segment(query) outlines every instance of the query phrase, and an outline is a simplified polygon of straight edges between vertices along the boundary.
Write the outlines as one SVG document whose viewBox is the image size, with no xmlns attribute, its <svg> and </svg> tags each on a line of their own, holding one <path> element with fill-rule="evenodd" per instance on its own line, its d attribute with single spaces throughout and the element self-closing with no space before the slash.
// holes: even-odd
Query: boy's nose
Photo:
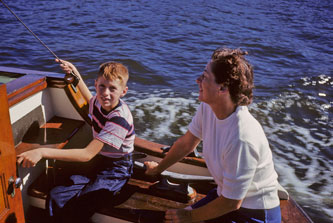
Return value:
<svg viewBox="0 0 333 223">
<path fill-rule="evenodd" d="M 107 87 L 102 93 L 104 96 L 109 95 L 110 95 L 111 92 Z"/>
</svg>

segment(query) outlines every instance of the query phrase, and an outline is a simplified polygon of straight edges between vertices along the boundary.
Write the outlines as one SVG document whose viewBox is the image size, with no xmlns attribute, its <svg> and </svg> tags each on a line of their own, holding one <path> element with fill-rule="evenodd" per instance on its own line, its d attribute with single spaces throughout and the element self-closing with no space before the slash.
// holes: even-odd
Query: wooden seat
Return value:
<svg viewBox="0 0 333 223">
<path fill-rule="evenodd" d="M 203 198 L 203 195 L 197 195 L 195 190 L 189 195 L 180 189 L 176 190 L 167 190 L 158 188 L 159 182 L 150 182 L 139 178 L 131 178 L 128 183 L 116 197 L 116 202 L 113 201 L 111 205 L 106 204 L 96 212 L 99 214 L 134 222 L 151 222 L 152 219 L 159 219 L 158 223 L 163 220 L 165 210 L 183 208 Z M 30 186 L 28 190 L 28 194 L 31 198 L 42 200 L 45 205 L 47 195 L 53 187 L 54 182 L 52 174 L 58 172 L 57 171 L 51 171 L 43 172 Z M 39 208 L 44 208 L 44 206 L 39 206 Z M 182 186 L 180 187 L 184 189 L 186 187 Z M 67 171 L 62 169 L 61 171 Z"/>
<path fill-rule="evenodd" d="M 19 154 L 29 150 L 37 148 L 42 146 L 47 147 L 61 149 L 63 148 L 85 123 L 84 121 L 69 119 L 56 116 L 40 127 L 38 125 L 35 121 L 30 127 L 24 136 L 21 143 L 16 146 L 16 153 Z"/>
</svg>

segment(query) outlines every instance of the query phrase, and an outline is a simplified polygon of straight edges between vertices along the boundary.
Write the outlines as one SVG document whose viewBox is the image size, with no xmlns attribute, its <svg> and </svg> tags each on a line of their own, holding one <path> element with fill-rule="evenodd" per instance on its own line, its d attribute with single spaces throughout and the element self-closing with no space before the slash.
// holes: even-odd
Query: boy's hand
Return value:
<svg viewBox="0 0 333 223">
<path fill-rule="evenodd" d="M 157 169 L 158 165 L 158 163 L 153 161 L 146 161 L 147 162 L 144 162 L 145 167 L 146 165 L 146 169 L 145 174 L 150 175 L 156 175 L 160 173 Z"/>
<path fill-rule="evenodd" d="M 190 210 L 180 209 L 169 209 L 171 210 L 167 210 L 165 214 L 165 223 L 191 223 L 192 221 L 191 211 Z"/>
<path fill-rule="evenodd" d="M 69 73 L 74 72 L 76 73 L 77 71 L 76 67 L 71 63 L 67 61 L 63 60 L 55 59 L 56 62 L 61 64 L 60 65 L 60 66 L 63 71 L 67 74 L 71 74 Z"/>
<path fill-rule="evenodd" d="M 22 167 L 34 167 L 42 158 L 42 153 L 40 149 L 36 149 L 32 150 L 22 153 L 18 155 L 17 163 L 20 164 L 22 163 Z"/>
</svg>

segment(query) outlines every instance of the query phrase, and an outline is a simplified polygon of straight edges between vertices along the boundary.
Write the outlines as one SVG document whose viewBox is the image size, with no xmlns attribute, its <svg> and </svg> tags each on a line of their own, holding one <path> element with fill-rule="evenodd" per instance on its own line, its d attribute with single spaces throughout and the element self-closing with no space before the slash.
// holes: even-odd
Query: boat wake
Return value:
<svg viewBox="0 0 333 223">
<path fill-rule="evenodd" d="M 254 103 L 249 107 L 252 114 L 262 125 L 270 143 L 273 154 L 276 169 L 279 175 L 279 181 L 308 212 L 319 212 L 313 214 L 320 215 L 319 211 L 312 208 L 314 204 L 328 216 L 333 217 L 332 213 L 333 203 L 332 195 L 333 175 L 331 171 L 333 167 L 333 155 L 332 151 L 333 143 L 332 131 L 333 127 L 331 105 L 328 96 L 329 88 L 333 85 L 330 77 L 323 75 L 311 78 L 303 78 L 287 89 L 283 89 L 278 96 L 267 100 L 256 96 Z M 187 131 L 187 127 L 199 104 L 196 93 L 192 93 L 185 97 L 177 94 L 171 89 L 160 89 L 150 93 L 143 93 L 133 92 L 125 99 L 128 103 L 135 119 L 136 131 L 139 137 L 169 145 Z M 318 88 L 315 92 L 313 88 Z"/>
</svg>

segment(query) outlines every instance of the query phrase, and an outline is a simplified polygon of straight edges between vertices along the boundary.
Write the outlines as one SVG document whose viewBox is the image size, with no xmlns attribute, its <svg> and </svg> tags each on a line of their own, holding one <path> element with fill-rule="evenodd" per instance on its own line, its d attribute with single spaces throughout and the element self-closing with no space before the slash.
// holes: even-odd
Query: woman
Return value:
<svg viewBox="0 0 333 223">
<path fill-rule="evenodd" d="M 187 133 L 176 141 L 164 159 L 158 164 L 154 162 L 146 162 L 147 169 L 146 174 L 153 175 L 160 173 L 195 149 L 201 140 L 203 141 L 203 155 L 208 168 L 218 187 L 208 193 L 206 197 L 190 207 L 179 210 L 170 210 L 166 212 L 165 222 L 261 222 L 274 223 L 281 222 L 281 215 L 277 190 L 277 178 L 268 141 L 260 124 L 249 112 L 247 106 L 252 102 L 253 76 L 253 68 L 244 57 L 247 53 L 237 49 L 220 48 L 215 50 L 203 73 L 196 81 L 199 86 L 199 99 L 201 103 L 188 128 Z"/>
</svg>

